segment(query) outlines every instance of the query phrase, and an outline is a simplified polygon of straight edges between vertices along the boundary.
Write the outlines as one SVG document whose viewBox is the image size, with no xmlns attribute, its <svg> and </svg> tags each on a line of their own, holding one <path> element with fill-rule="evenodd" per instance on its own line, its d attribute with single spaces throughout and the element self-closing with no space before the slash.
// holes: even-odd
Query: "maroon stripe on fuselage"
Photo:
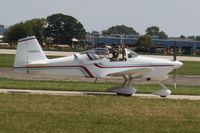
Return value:
<svg viewBox="0 0 200 133">
<path fill-rule="evenodd" d="M 47 68 L 60 67 L 64 68 L 67 67 L 80 67 L 87 73 L 90 78 L 94 78 L 93 74 L 84 66 L 35 66 L 29 67 L 31 66 L 27 67 L 12 67 L 15 68 Z"/>
<path fill-rule="evenodd" d="M 174 66 L 172 65 L 155 65 L 141 66 L 102 66 L 98 64 L 94 64 L 96 67 L 101 68 L 125 68 L 138 67 L 163 67 Z"/>
<path fill-rule="evenodd" d="M 90 53 L 87 53 L 87 55 L 90 61 L 91 60 L 95 60 L 91 57 Z"/>
<path fill-rule="evenodd" d="M 94 78 L 93 74 L 84 66 L 81 66 L 87 73 L 91 78 Z"/>
</svg>

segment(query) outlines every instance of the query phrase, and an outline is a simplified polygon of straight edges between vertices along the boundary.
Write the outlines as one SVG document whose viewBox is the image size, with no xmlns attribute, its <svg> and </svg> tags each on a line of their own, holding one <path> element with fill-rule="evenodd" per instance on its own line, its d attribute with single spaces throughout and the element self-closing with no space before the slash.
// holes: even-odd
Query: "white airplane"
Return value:
<svg viewBox="0 0 200 133">
<path fill-rule="evenodd" d="M 17 45 L 17 49 L 14 64 L 14 70 L 18 72 L 34 74 L 48 74 L 59 75 L 76 76 L 80 76 L 92 78 L 103 78 L 107 76 L 123 76 L 124 80 L 123 84 L 119 87 L 112 89 L 116 94 L 129 96 L 135 93 L 136 89 L 132 87 L 132 83 L 134 78 L 143 78 L 147 80 L 157 80 L 161 86 L 161 90 L 154 92 L 153 94 L 165 97 L 171 94 L 171 91 L 165 86 L 160 82 L 168 78 L 168 73 L 182 66 L 184 64 L 179 61 L 173 61 L 162 59 L 147 57 L 139 55 L 134 52 L 130 50 L 125 48 L 123 54 L 123 59 L 114 59 L 110 57 L 109 49 L 105 48 L 98 48 L 86 51 L 81 53 L 77 53 L 71 56 L 58 58 L 54 59 L 49 59 L 46 57 L 35 36 L 30 36 L 32 37 L 27 37 L 19 40 Z"/>
</svg>

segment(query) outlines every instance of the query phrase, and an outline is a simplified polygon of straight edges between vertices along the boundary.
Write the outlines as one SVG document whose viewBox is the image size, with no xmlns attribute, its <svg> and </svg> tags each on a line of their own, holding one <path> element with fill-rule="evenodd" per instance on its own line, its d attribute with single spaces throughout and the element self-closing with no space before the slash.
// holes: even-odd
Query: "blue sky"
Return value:
<svg viewBox="0 0 200 133">
<path fill-rule="evenodd" d="M 183 34 L 187 36 L 192 35 L 200 35 L 200 0 L 0 0 L 0 24 L 3 24 L 7 26 L 14 24 L 18 22 L 34 18 L 42 17 L 46 17 L 52 14 L 59 13 L 70 15 L 78 19 L 84 26 L 87 31 L 95 30 L 100 31 L 109 28 L 110 26 L 123 24 L 132 27 L 141 34 L 144 34 L 146 27 L 157 25 L 162 30 L 166 32 L 170 36 L 179 36 Z"/>
</svg>

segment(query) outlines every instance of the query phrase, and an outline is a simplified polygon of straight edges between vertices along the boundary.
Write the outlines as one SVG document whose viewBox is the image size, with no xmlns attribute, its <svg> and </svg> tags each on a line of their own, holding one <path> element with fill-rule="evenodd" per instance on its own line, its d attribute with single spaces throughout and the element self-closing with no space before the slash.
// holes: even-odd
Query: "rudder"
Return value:
<svg viewBox="0 0 200 133">
<path fill-rule="evenodd" d="M 15 68 L 20 67 L 25 67 L 35 62 L 41 62 L 39 61 L 43 62 L 48 60 L 45 55 L 42 49 L 35 36 L 33 36 L 24 38 L 18 40 L 16 54 L 15 58 L 14 65 Z"/>
</svg>

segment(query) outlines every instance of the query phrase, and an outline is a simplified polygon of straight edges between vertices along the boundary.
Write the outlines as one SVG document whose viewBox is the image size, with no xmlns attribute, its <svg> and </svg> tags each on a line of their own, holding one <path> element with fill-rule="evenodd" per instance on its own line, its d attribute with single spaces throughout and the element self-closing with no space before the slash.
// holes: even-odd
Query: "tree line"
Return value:
<svg viewBox="0 0 200 133">
<path fill-rule="evenodd" d="M 75 18 L 71 16 L 62 14 L 63 13 L 57 13 L 59 14 L 54 14 L 49 16 L 46 18 L 38 18 L 15 24 L 9 27 L 6 31 L 4 35 L 6 41 L 11 44 L 15 43 L 21 38 L 29 36 L 34 36 L 38 39 L 39 43 L 56 44 L 70 44 L 72 43 L 72 39 L 75 38 L 80 41 L 85 39 L 86 33 L 86 31 L 82 23 L 80 22 Z M 167 34 L 156 26 L 150 26 L 152 27 L 148 27 L 145 31 L 145 35 L 141 35 L 138 40 L 137 42 L 137 46 L 144 47 L 151 47 L 152 45 L 152 37 L 156 37 L 160 39 L 166 39 L 168 38 Z M 115 25 L 117 26 L 112 26 L 106 30 L 101 31 L 101 34 L 106 35 L 114 34 L 127 35 L 140 35 L 133 27 L 129 27 L 124 25 Z M 200 40 L 200 36 L 195 37 L 193 36 L 188 37 L 188 38 L 196 40 Z M 185 36 L 181 35 L 180 38 L 186 38 Z M 92 31 L 95 33 L 100 33 L 97 31 Z"/>
<path fill-rule="evenodd" d="M 86 31 L 83 26 L 78 20 L 71 16 L 65 15 L 60 13 L 58 14 L 54 14 L 45 18 L 39 18 L 30 20 L 23 22 L 18 23 L 11 26 L 9 28 L 4 34 L 5 38 L 5 42 L 6 41 L 12 44 L 13 43 L 17 42 L 19 38 L 21 38 L 29 36 L 36 36 L 36 37 L 40 43 L 45 43 L 43 42 L 49 43 L 60 44 L 64 44 L 71 43 L 73 38 L 76 38 L 80 40 L 85 38 Z"/>
</svg>

